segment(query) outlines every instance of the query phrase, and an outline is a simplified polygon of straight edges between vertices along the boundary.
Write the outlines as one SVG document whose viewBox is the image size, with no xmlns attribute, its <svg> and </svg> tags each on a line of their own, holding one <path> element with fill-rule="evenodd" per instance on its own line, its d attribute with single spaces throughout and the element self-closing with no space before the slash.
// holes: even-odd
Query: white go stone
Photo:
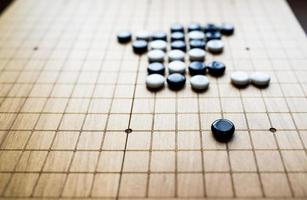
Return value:
<svg viewBox="0 0 307 200">
<path fill-rule="evenodd" d="M 209 81 L 207 77 L 203 75 L 196 75 L 191 78 L 190 79 L 190 83 L 192 88 L 196 90 L 206 90 L 209 86 Z"/>
<path fill-rule="evenodd" d="M 166 51 L 167 47 L 167 43 L 165 41 L 161 40 L 157 40 L 150 42 L 150 49 L 154 49 L 152 50 L 156 49 L 159 50 Z"/>
<path fill-rule="evenodd" d="M 175 49 L 177 50 L 173 50 L 169 51 L 168 55 L 169 61 L 173 61 L 177 60 L 184 61 L 185 59 L 185 52 Z"/>
<path fill-rule="evenodd" d="M 189 50 L 188 54 L 189 54 L 190 61 L 204 61 L 206 54 L 206 53 L 203 49 L 195 48 L 190 50 Z"/>
<path fill-rule="evenodd" d="M 137 33 L 136 34 L 136 38 L 137 40 L 141 40 L 150 41 L 152 38 L 152 34 L 150 32 L 146 31 L 141 31 Z"/>
<path fill-rule="evenodd" d="M 148 52 L 147 57 L 148 55 L 148 60 L 151 62 L 162 62 L 164 61 L 165 53 L 164 51 L 160 50 L 152 50 Z"/>
<path fill-rule="evenodd" d="M 163 87 L 165 83 L 165 77 L 159 74 L 150 74 L 152 75 L 147 76 L 146 80 L 146 84 L 147 88 L 152 89 L 158 89 Z"/>
<path fill-rule="evenodd" d="M 184 74 L 186 69 L 186 66 L 184 62 L 176 60 L 177 61 L 173 61 L 168 64 L 168 69 L 170 74 L 175 73 L 179 73 Z"/>
<path fill-rule="evenodd" d="M 253 73 L 252 73 L 250 77 L 252 82 L 254 85 L 262 87 L 270 85 L 269 84 L 271 79 L 270 75 L 262 72 L 255 72 Z"/>
<path fill-rule="evenodd" d="M 250 83 L 250 79 L 249 75 L 245 72 L 239 71 L 235 72 L 234 71 L 231 75 L 231 81 L 233 85 L 241 87 L 248 85 Z"/>
<path fill-rule="evenodd" d="M 224 43 L 220 40 L 210 40 L 207 44 L 207 50 L 212 53 L 221 53 L 223 51 L 224 47 Z"/>
<path fill-rule="evenodd" d="M 191 31 L 188 35 L 190 40 L 204 40 L 205 38 L 205 34 L 203 32 L 199 31 Z"/>
</svg>

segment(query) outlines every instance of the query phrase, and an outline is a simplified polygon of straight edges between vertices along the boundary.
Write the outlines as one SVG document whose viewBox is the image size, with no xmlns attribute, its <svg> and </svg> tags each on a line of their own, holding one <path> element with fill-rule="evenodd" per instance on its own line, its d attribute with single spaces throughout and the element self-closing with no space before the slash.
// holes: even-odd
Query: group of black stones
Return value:
<svg viewBox="0 0 307 200">
<path fill-rule="evenodd" d="M 234 34 L 234 25 L 227 23 L 223 23 L 219 25 L 211 23 L 204 25 L 193 23 L 186 28 L 180 24 L 173 24 L 170 29 L 170 39 L 166 32 L 156 32 L 152 33 L 145 31 L 137 33 L 132 44 L 133 53 L 140 55 L 144 54 L 149 50 L 147 54 L 149 64 L 147 68 L 148 75 L 146 79 L 146 85 L 149 90 L 158 90 L 164 87 L 165 81 L 164 77 L 165 73 L 164 59 L 165 59 L 168 46 L 167 42 L 170 40 L 170 50 L 168 53 L 168 75 L 166 81 L 170 90 L 179 90 L 183 88 L 186 81 L 185 74 L 186 70 L 185 59 L 185 54 L 187 50 L 190 62 L 188 69 L 191 76 L 190 83 L 193 90 L 198 91 L 203 91 L 207 89 L 209 85 L 209 79 L 204 75 L 208 72 L 211 76 L 218 77 L 223 75 L 226 67 L 222 62 L 216 61 L 205 64 L 204 62 L 207 51 L 213 54 L 218 54 L 223 52 L 224 44 L 221 39 L 223 35 L 228 36 Z M 230 120 L 224 119 L 217 119 L 212 123 L 211 128 L 214 138 L 221 142 L 228 142 L 233 136 L 235 130 L 235 126 Z M 242 72 L 237 72 L 231 75 L 231 82 L 238 87 L 245 86 L 250 82 L 250 77 Z M 118 42 L 124 44 L 129 43 L 132 39 L 132 33 L 128 31 L 124 31 L 117 34 L 117 38 Z M 187 48 L 186 41 L 188 42 L 190 48 Z"/>
</svg>

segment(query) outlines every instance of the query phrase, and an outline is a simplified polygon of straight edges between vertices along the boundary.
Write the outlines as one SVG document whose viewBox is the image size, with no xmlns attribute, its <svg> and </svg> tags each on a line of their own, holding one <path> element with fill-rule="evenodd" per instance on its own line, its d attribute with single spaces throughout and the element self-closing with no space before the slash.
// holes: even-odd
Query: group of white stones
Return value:
<svg viewBox="0 0 307 200">
<path fill-rule="evenodd" d="M 155 40 L 152 33 L 146 31 L 138 32 L 136 35 L 133 45 L 132 43 L 134 52 L 140 54 L 147 52 L 148 46 L 149 48 L 147 55 L 149 63 L 161 63 L 163 66 L 163 74 L 161 71 L 148 73 L 149 74 L 146 79 L 146 85 L 148 89 L 158 89 L 163 88 L 165 83 L 164 70 L 164 64 L 166 56 L 169 62 L 167 66 L 169 76 L 167 78 L 167 82 L 169 86 L 175 85 L 184 87 L 185 81 L 186 66 L 185 61 L 185 53 L 186 49 L 184 28 L 183 30 L 181 25 L 181 31 L 174 31 L 171 29 L 172 34 L 171 37 L 172 44 L 171 45 L 171 50 L 167 52 L 168 48 L 167 35 L 163 32 L 157 32 L 157 36 Z M 190 47 L 187 53 L 189 58 L 190 62 L 204 62 L 206 55 L 206 50 L 211 53 L 214 54 L 222 53 L 225 45 L 221 39 L 222 33 L 225 35 L 231 35 L 234 31 L 233 25 L 229 24 L 223 24 L 220 29 L 216 28 L 219 26 L 212 24 L 208 24 L 207 27 L 209 31 L 202 30 L 196 23 L 188 27 L 188 39 Z M 259 87 L 264 87 L 268 86 L 271 78 L 268 74 L 260 72 L 256 72 L 249 75 L 246 72 L 238 71 L 231 74 L 231 82 L 234 86 L 241 87 L 245 87 L 251 83 Z M 206 90 L 209 86 L 209 81 L 205 74 L 205 68 L 204 71 L 198 74 L 191 74 L 190 83 L 192 88 L 196 90 Z M 131 33 L 124 32 L 121 35 L 123 39 L 129 35 L 131 40 Z M 191 46 L 193 41 L 196 46 Z M 171 76 L 172 74 L 176 74 L 176 76 Z M 174 87 L 178 89 L 182 87 Z M 176 44 L 172 42 L 177 42 Z"/>
<path fill-rule="evenodd" d="M 232 84 L 238 87 L 245 87 L 251 83 L 259 87 L 266 87 L 269 85 L 270 81 L 271 78 L 269 74 L 262 72 L 254 72 L 250 75 L 248 75 L 248 73 L 241 71 L 236 71 L 231 74 L 231 80 Z"/>
<path fill-rule="evenodd" d="M 186 70 L 185 57 L 185 52 L 181 50 L 177 49 L 170 50 L 166 55 L 168 43 L 163 40 L 154 40 L 149 43 L 149 48 L 150 50 L 147 54 L 148 59 L 149 63 L 157 62 L 162 63 L 165 61 L 165 57 L 167 56 L 169 61 L 168 66 L 168 70 L 169 74 L 177 73 L 181 74 L 185 74 Z M 147 88 L 152 89 L 158 89 L 163 87 L 165 82 L 164 76 L 160 74 L 149 74 L 146 79 L 146 84 Z M 207 77 L 199 74 L 192 77 L 190 80 L 191 87 L 196 90 L 203 90 L 207 89 L 209 85 L 209 81 Z M 203 62 L 205 60 L 206 52 L 204 49 L 198 48 L 193 48 L 188 51 L 189 60 L 192 62 L 197 61 Z M 209 41 L 206 45 L 209 52 L 214 53 L 221 53 L 224 47 L 224 43 L 218 39 L 214 39 Z M 197 40 L 201 41 L 205 40 L 205 36 L 204 32 L 200 31 L 192 31 L 188 33 L 188 40 Z M 146 41 L 150 40 L 151 34 L 148 32 L 144 31 L 136 34 L 136 38 L 142 39 Z"/>
</svg>

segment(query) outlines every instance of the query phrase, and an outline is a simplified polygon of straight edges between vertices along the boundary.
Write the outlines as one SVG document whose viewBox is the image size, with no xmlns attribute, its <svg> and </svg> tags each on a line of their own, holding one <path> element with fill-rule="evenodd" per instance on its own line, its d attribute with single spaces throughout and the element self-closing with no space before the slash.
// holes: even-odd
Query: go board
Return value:
<svg viewBox="0 0 307 200">
<path fill-rule="evenodd" d="M 307 195 L 307 42 L 306 37 L 285 0 L 162 0 L 66 0 L 18 0 L 0 18 L 0 198 L 7 199 L 139 199 L 147 198 L 158 199 L 170 198 L 247 199 L 306 199 Z M 116 33 L 126 28 L 134 33 L 140 30 L 154 31 L 158 30 L 167 31 L 172 23 L 179 22 L 186 25 L 192 22 L 206 23 L 211 22 L 219 23 L 227 21 L 235 25 L 236 30 L 233 36 L 223 38 L 225 45 L 224 53 L 220 55 L 207 54 L 207 62 L 217 59 L 227 64 L 226 74 L 220 78 L 209 77 L 211 87 L 204 93 L 194 93 L 188 85 L 177 93 L 166 88 L 158 92 L 149 92 L 145 86 L 147 56 L 137 56 L 132 53 L 131 45 L 119 45 L 116 40 Z M 230 84 L 230 73 L 237 70 L 249 72 L 262 70 L 272 76 L 271 85 L 264 90 L 250 86 L 244 89 L 237 89 Z M 229 119 L 236 125 L 235 137 L 228 144 L 218 143 L 212 137 L 210 126 L 214 120 L 223 117 Z"/>
</svg>

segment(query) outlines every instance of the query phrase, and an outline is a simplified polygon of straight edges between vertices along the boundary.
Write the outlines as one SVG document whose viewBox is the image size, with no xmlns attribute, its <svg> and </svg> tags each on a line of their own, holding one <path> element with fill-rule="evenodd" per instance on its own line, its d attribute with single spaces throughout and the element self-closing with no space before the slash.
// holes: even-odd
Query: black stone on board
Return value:
<svg viewBox="0 0 307 200">
<path fill-rule="evenodd" d="M 227 23 L 223 23 L 221 26 L 221 32 L 223 35 L 227 35 L 228 36 L 233 34 L 234 32 L 234 26 L 231 24 Z"/>
<path fill-rule="evenodd" d="M 132 36 L 131 32 L 127 31 L 121 31 L 123 32 L 119 32 L 117 35 L 117 39 L 119 43 L 127 43 L 131 41 Z"/>
<path fill-rule="evenodd" d="M 207 32 L 206 35 L 206 39 L 207 41 L 214 40 L 215 39 L 220 40 L 222 36 L 220 32 L 219 31 L 215 31 L 213 32 Z"/>
<path fill-rule="evenodd" d="M 203 62 L 195 61 L 191 63 L 190 63 L 189 67 L 188 67 L 190 75 L 192 76 L 197 75 L 202 75 L 206 74 L 206 67 L 204 63 Z"/>
<path fill-rule="evenodd" d="M 153 33 L 152 39 L 155 40 L 162 40 L 167 41 L 167 33 L 163 32 L 157 32 Z"/>
<path fill-rule="evenodd" d="M 224 73 L 226 68 L 225 64 L 222 63 L 218 61 L 214 61 L 208 64 L 207 65 L 208 70 L 210 75 L 215 76 L 215 77 L 222 76 Z"/>
<path fill-rule="evenodd" d="M 142 54 L 146 52 L 147 52 L 148 46 L 147 42 L 144 40 L 137 40 L 135 41 L 134 41 L 132 45 L 134 53 L 138 54 Z"/>
<path fill-rule="evenodd" d="M 185 76 L 181 74 L 177 73 L 172 73 L 174 74 L 169 75 L 167 78 L 168 87 L 173 90 L 179 90 L 184 87 L 186 80 Z"/>
<path fill-rule="evenodd" d="M 211 126 L 211 130 L 215 139 L 220 142 L 226 142 L 230 141 L 234 134 L 235 128 L 234 124 L 229 120 L 225 119 L 218 119 L 214 121 Z"/>
<path fill-rule="evenodd" d="M 148 74 L 159 74 L 164 75 L 165 73 L 165 67 L 162 63 L 156 62 L 149 64 L 149 65 L 147 69 Z"/>
<path fill-rule="evenodd" d="M 211 23 L 209 23 L 205 25 L 202 27 L 202 29 L 205 33 L 210 32 L 220 31 L 220 27 L 218 25 Z"/>
<path fill-rule="evenodd" d="M 184 26 L 180 24 L 175 24 L 171 25 L 171 29 L 170 27 L 171 33 L 177 32 L 181 32 L 184 33 Z"/>
<path fill-rule="evenodd" d="M 190 44 L 190 49 L 196 48 L 205 49 L 206 45 L 206 42 L 203 40 L 192 40 L 188 43 Z"/>
</svg>

